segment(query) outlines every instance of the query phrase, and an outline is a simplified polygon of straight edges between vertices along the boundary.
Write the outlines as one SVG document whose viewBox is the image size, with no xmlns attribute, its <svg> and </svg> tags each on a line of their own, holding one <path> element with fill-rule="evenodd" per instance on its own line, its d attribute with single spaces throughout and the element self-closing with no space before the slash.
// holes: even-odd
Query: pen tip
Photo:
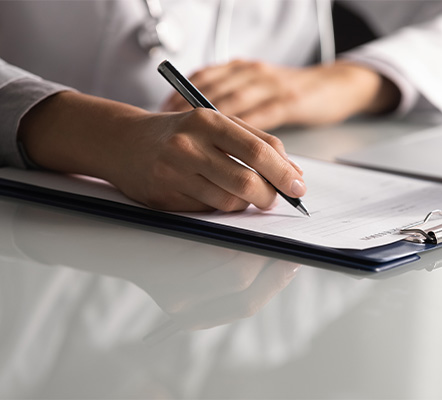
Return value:
<svg viewBox="0 0 442 400">
<path fill-rule="evenodd" d="M 311 217 L 311 216 L 306 207 L 301 203 L 298 205 L 298 209 L 305 215 L 309 217 Z"/>
</svg>

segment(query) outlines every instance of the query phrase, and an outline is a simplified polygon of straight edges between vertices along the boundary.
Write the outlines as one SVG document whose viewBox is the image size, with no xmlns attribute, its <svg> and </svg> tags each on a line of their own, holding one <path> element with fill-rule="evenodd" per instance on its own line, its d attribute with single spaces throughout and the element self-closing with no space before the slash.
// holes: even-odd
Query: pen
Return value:
<svg viewBox="0 0 442 400">
<path fill-rule="evenodd" d="M 215 111 L 218 111 L 213 104 L 211 104 L 199 90 L 186 78 L 167 60 L 165 60 L 159 64 L 158 71 L 191 105 L 195 108 L 199 107 L 211 109 Z M 253 170 L 274 188 L 276 192 L 284 198 L 288 202 L 306 216 L 310 216 L 308 211 L 300 199 L 291 197 L 282 192 L 256 171 Z M 241 164 L 245 165 L 244 163 L 240 162 Z"/>
</svg>

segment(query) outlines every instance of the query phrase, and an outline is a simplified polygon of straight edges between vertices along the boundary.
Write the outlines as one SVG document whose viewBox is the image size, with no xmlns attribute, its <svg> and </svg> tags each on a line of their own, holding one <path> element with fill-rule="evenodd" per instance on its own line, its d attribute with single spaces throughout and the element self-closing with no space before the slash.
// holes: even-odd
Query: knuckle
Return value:
<svg viewBox="0 0 442 400">
<path fill-rule="evenodd" d="M 245 170 L 240 174 L 238 175 L 236 184 L 238 192 L 242 195 L 242 196 L 247 197 L 254 193 L 257 184 L 258 176 L 257 174 L 249 170 Z"/>
<path fill-rule="evenodd" d="M 269 148 L 268 144 L 261 140 L 257 140 L 253 145 L 250 150 L 250 154 L 252 161 L 259 164 L 263 162 L 268 158 L 269 154 Z"/>
<path fill-rule="evenodd" d="M 276 186 L 286 187 L 290 185 L 294 178 L 293 175 L 293 170 L 291 167 L 284 165 L 280 170 L 280 176 L 278 180 L 278 185 Z"/>
<path fill-rule="evenodd" d="M 237 211 L 244 208 L 243 203 L 240 199 L 233 195 L 229 194 L 222 198 L 221 200 L 218 208 L 222 211 L 227 212 Z"/>
<path fill-rule="evenodd" d="M 275 136 L 271 135 L 270 134 L 267 138 L 267 143 L 271 146 L 276 149 L 280 149 L 284 147 L 284 146 L 281 140 Z"/>
<path fill-rule="evenodd" d="M 213 110 L 200 107 L 198 107 L 189 112 L 189 116 L 191 120 L 190 122 L 193 123 L 199 123 L 210 124 L 214 123 L 214 122 L 216 118 L 216 112 Z"/>
<path fill-rule="evenodd" d="M 169 154 L 173 154 L 192 153 L 195 147 L 193 140 L 191 137 L 184 133 L 179 133 L 170 137 L 168 141 Z"/>
</svg>

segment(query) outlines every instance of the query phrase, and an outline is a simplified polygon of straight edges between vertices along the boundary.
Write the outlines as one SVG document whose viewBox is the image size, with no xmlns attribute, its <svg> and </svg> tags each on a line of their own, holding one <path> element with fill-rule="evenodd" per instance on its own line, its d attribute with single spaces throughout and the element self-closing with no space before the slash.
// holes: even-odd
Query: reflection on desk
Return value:
<svg viewBox="0 0 442 400">
<path fill-rule="evenodd" d="M 161 354 L 168 372 L 173 364 L 177 369 L 171 372 L 174 378 L 184 373 L 178 366 L 187 359 L 200 365 L 187 371 L 195 382 L 185 390 L 195 394 L 206 372 L 200 369 L 206 363 L 216 365 L 220 356 L 234 355 L 236 365 L 258 363 L 282 363 L 300 351 L 318 329 L 358 301 L 370 284 L 368 280 L 362 285 L 355 278 L 334 272 L 319 274 L 312 268 L 302 272 L 303 285 L 284 294 L 280 293 L 291 281 L 300 266 L 291 262 L 186 240 L 111 221 L 38 205 L 0 200 L 1 235 L 2 311 L 2 373 L 0 377 L 0 394 L 4 396 L 80 396 L 83 389 L 98 396 L 107 396 L 120 390 L 112 385 L 94 387 L 100 380 L 89 368 L 102 369 L 106 382 L 113 373 L 128 378 L 119 365 L 119 357 L 130 357 L 126 362 L 145 372 L 137 374 L 139 380 L 132 390 L 147 390 L 144 379 L 149 383 L 149 396 L 156 396 L 151 387 L 158 373 L 151 374 L 161 363 L 153 354 Z M 170 326 L 170 320 L 182 331 L 212 327 L 257 314 L 256 317 L 208 331 L 181 333 L 153 347 L 142 342 L 145 333 L 153 331 L 157 340 L 162 328 Z M 206 360 L 197 360 L 203 353 L 191 351 L 195 345 L 205 348 Z M 257 312 L 278 293 L 278 297 L 266 308 Z M 262 338 L 258 331 L 263 328 L 267 332 Z M 117 378 L 114 385 L 123 384 Z"/>
<path fill-rule="evenodd" d="M 159 231 L 0 197 L 0 398 L 11 399 L 208 399 L 212 398 L 235 399 L 442 399 L 442 343 L 442 293 L 441 250 L 424 253 L 422 260 L 399 270 L 373 276 L 354 276 L 331 270 L 321 263 L 302 265 L 293 277 L 293 269 L 304 260 L 278 260 L 267 254 L 254 254 L 230 247 L 222 247 L 163 234 Z M 360 126 L 354 123 L 333 127 L 281 133 L 288 152 L 309 155 L 330 160 L 339 152 L 353 151 L 360 145 L 413 130 L 413 125 L 379 123 Z M 165 339 L 171 323 L 180 331 Z M 141 339 L 149 332 L 153 333 L 148 344 Z"/>
<path fill-rule="evenodd" d="M 118 277 L 133 282 L 147 292 L 163 310 L 185 329 L 199 329 L 212 327 L 254 314 L 293 279 L 299 265 L 289 262 L 204 244 L 125 225 L 102 219 L 67 213 L 61 210 L 46 209 L 37 205 L 16 206 L 12 223 L 14 233 L 13 244 L 27 257 L 45 265 L 63 265 L 103 275 Z"/>
</svg>

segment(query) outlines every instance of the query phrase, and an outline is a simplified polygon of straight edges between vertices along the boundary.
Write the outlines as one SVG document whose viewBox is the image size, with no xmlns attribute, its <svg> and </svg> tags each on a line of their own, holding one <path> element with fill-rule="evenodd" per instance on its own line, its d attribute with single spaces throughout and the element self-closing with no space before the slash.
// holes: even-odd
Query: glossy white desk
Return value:
<svg viewBox="0 0 442 400">
<path fill-rule="evenodd" d="M 387 274 L 359 275 L 304 260 L 281 260 L 265 254 L 254 254 L 238 248 L 220 246 L 120 222 L 0 197 L 0 398 L 37 399 L 416 399 L 442 399 L 442 267 L 442 252 L 438 250 L 425 254 L 422 260 Z M 370 125 L 356 122 L 334 127 L 278 133 L 290 152 L 327 159 L 374 141 L 415 130 L 417 125 L 380 121 Z"/>
</svg>

